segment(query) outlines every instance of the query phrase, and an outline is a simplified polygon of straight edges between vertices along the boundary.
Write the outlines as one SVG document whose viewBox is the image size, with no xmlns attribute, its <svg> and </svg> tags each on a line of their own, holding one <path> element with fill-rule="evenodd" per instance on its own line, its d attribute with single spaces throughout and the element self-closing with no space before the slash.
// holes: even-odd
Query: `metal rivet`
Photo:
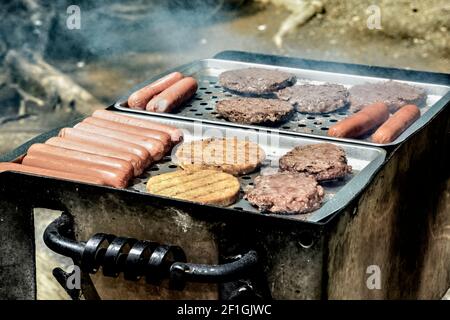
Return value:
<svg viewBox="0 0 450 320">
<path fill-rule="evenodd" d="M 299 238 L 299 242 L 298 242 L 301 247 L 307 249 L 311 248 L 314 244 L 314 238 L 312 233 L 308 231 L 304 231 L 300 233 L 298 237 Z"/>
</svg>

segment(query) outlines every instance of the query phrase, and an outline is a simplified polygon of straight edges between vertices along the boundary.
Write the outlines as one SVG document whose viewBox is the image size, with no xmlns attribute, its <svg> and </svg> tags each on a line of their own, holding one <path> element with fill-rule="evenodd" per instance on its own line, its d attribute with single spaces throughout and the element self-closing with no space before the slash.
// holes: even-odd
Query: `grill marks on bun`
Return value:
<svg viewBox="0 0 450 320">
<path fill-rule="evenodd" d="M 237 200 L 240 188 L 239 180 L 231 175 L 226 173 L 214 170 L 199 170 L 197 171 L 183 170 L 173 172 L 160 175 L 150 178 L 147 184 L 147 189 L 150 193 L 207 204 L 211 204 L 227 206 L 233 203 Z"/>
</svg>

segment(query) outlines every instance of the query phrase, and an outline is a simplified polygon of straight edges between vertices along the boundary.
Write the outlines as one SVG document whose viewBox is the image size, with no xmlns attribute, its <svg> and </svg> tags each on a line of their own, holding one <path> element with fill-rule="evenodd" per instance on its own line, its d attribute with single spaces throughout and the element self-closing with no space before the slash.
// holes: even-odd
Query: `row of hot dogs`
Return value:
<svg viewBox="0 0 450 320">
<path fill-rule="evenodd" d="M 0 163 L 0 171 L 15 171 L 96 184 L 122 188 L 126 187 L 132 178 L 141 174 L 150 164 L 161 159 L 172 147 L 183 139 L 182 131 L 175 127 L 154 122 L 118 114 L 105 110 L 97 110 L 92 115 L 76 125 L 72 128 L 65 128 L 60 131 L 58 137 L 51 138 L 44 143 L 38 143 L 31 146 L 20 163 Z"/>
</svg>

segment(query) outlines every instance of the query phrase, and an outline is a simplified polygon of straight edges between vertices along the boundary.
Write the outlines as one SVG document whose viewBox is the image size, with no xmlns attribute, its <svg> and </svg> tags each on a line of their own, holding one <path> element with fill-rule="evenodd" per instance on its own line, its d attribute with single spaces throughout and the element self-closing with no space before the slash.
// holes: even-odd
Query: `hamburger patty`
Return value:
<svg viewBox="0 0 450 320">
<path fill-rule="evenodd" d="M 351 166 L 347 165 L 347 161 L 345 153 L 343 149 L 330 143 L 321 143 L 319 144 L 315 144 L 302 146 L 298 146 L 281 157 L 279 161 L 279 166 L 282 171 L 298 172 L 313 176 L 319 181 L 325 180 L 329 180 L 343 177 L 352 171 Z"/>
<path fill-rule="evenodd" d="M 290 87 L 280 90 L 277 94 L 278 97 L 283 100 L 288 101 L 295 106 L 298 112 L 307 113 L 325 113 L 332 112 L 347 105 L 349 101 L 348 97 L 349 93 L 347 89 L 344 86 L 336 84 L 328 84 L 318 85 L 307 84 Z"/>
<path fill-rule="evenodd" d="M 249 141 L 239 140 L 235 138 L 226 139 L 213 138 L 209 139 L 199 140 L 182 144 L 178 148 L 175 155 L 175 160 L 182 168 L 191 170 L 208 169 L 220 170 L 235 175 L 245 174 L 253 171 L 262 164 L 265 158 L 265 154 L 258 144 Z"/>
<path fill-rule="evenodd" d="M 226 71 L 219 75 L 219 84 L 228 90 L 240 93 L 254 95 L 267 94 L 292 85 L 296 82 L 296 75 L 276 70 L 272 70 L 260 68 L 244 68 L 246 69 L 241 69 Z"/>
<path fill-rule="evenodd" d="M 423 106 L 426 102 L 427 96 L 424 89 L 391 80 L 391 81 L 376 83 L 369 83 L 353 86 L 350 90 L 350 111 L 358 111 L 368 105 L 378 102 L 384 102 L 389 108 L 391 113 L 393 113 L 406 104 L 413 104 L 419 106 Z"/>
<path fill-rule="evenodd" d="M 245 193 L 244 198 L 257 207 L 262 211 L 267 211 L 272 213 L 291 214 L 297 214 L 310 212 L 320 208 L 324 195 L 324 190 L 313 177 L 298 173 L 282 172 L 271 175 L 258 176 L 254 182 L 254 187 L 249 187 Z"/>
<path fill-rule="evenodd" d="M 212 204 L 224 206 L 230 205 L 237 200 L 240 188 L 239 182 L 237 178 L 229 174 L 214 170 L 202 170 L 196 171 L 180 170 L 173 172 L 167 173 L 152 177 L 148 180 L 146 188 L 148 192 L 159 195 L 208 204 Z"/>
<path fill-rule="evenodd" d="M 245 124 L 259 124 L 263 123 L 267 124 L 271 124 L 287 120 L 293 114 L 294 108 L 287 102 L 274 99 L 252 98 L 237 98 L 233 99 L 230 99 L 219 101 L 216 106 L 216 111 L 225 118 L 230 121 Z"/>
</svg>

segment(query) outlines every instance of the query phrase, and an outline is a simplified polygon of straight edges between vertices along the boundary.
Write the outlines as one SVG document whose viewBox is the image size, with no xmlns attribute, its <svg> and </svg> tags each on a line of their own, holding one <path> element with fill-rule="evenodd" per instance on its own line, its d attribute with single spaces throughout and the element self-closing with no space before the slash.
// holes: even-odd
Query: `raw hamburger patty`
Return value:
<svg viewBox="0 0 450 320">
<path fill-rule="evenodd" d="M 225 118 L 230 121 L 245 124 L 259 124 L 264 123 L 269 124 L 284 121 L 293 115 L 294 108 L 287 102 L 275 99 L 251 98 L 237 98 L 235 99 L 230 99 L 219 101 L 216 106 L 216 111 Z"/>
<path fill-rule="evenodd" d="M 150 193 L 159 195 L 208 204 L 227 206 L 233 203 L 237 200 L 240 188 L 239 180 L 232 175 L 214 170 L 206 170 L 192 171 L 181 170 L 152 177 L 147 181 L 147 189 Z"/>
<path fill-rule="evenodd" d="M 306 213 L 320 208 L 322 200 L 324 196 L 324 190 L 313 177 L 298 173 L 282 172 L 271 175 L 259 176 L 254 180 L 254 187 L 247 188 L 244 198 L 261 210 L 274 213 L 295 214 Z"/>
<path fill-rule="evenodd" d="M 315 144 L 302 146 L 298 146 L 281 157 L 279 161 L 279 166 L 282 171 L 298 172 L 313 176 L 319 181 L 328 180 L 344 177 L 347 173 L 351 173 L 351 166 L 347 165 L 347 161 L 345 153 L 343 149 L 330 143 L 321 143 L 319 144 Z"/>
<path fill-rule="evenodd" d="M 348 97 L 349 93 L 347 89 L 344 86 L 336 84 L 327 84 L 319 85 L 305 84 L 286 88 L 279 91 L 277 94 L 280 99 L 288 101 L 295 106 L 297 111 L 304 113 L 326 113 L 334 111 L 347 105 L 349 101 Z"/>
<path fill-rule="evenodd" d="M 257 144 L 249 141 L 239 140 L 235 138 L 225 139 L 211 138 L 213 139 L 207 139 L 194 141 L 182 144 L 177 150 L 174 159 L 182 168 L 191 170 L 208 169 L 220 170 L 235 175 L 245 174 L 253 171 L 262 164 L 265 158 L 265 153 Z"/>
<path fill-rule="evenodd" d="M 267 94 L 292 85 L 296 82 L 296 76 L 292 74 L 285 72 L 260 68 L 246 68 L 244 69 L 232 70 L 221 73 L 219 77 L 219 84 L 223 87 L 229 90 L 245 94 L 259 95 L 260 94 Z"/>
<path fill-rule="evenodd" d="M 424 89 L 416 87 L 406 84 L 394 81 L 386 81 L 388 82 L 373 83 L 369 83 L 353 86 L 350 90 L 350 111 L 358 111 L 368 105 L 378 102 L 384 102 L 389 108 L 391 113 L 393 113 L 406 104 L 413 104 L 419 106 L 419 107 L 425 104 L 427 96 Z"/>
</svg>

